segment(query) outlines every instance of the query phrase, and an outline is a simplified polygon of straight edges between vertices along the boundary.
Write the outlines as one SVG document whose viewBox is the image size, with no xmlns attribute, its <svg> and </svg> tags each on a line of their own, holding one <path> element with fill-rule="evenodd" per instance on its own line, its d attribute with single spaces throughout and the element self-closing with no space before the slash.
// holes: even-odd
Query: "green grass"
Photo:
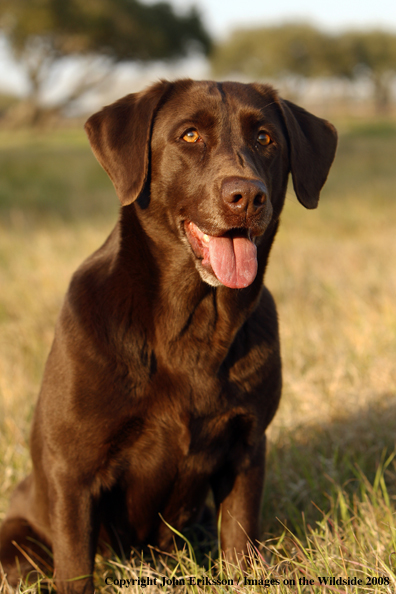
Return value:
<svg viewBox="0 0 396 594">
<path fill-rule="evenodd" d="M 90 151 L 84 132 L 71 130 L 63 133 L 43 134 L 37 137 L 32 133 L 6 134 L 0 137 L 0 167 L 2 172 L 0 184 L 0 214 L 5 221 L 19 212 L 29 219 L 60 219 L 67 221 L 108 214 L 115 211 L 116 204 L 112 199 L 110 190 L 111 184 L 106 175 L 98 166 Z"/>
<path fill-rule="evenodd" d="M 279 584 L 245 585 L 239 569 L 218 561 L 215 538 L 209 538 L 203 552 L 187 544 L 167 557 L 155 551 L 143 558 L 137 550 L 130 563 L 113 557 L 97 559 L 96 574 L 99 591 L 120 592 L 127 588 L 103 583 L 106 576 L 120 579 L 157 578 L 157 584 L 145 588 L 151 592 L 349 592 L 394 592 L 396 555 L 395 508 L 396 491 L 395 436 L 396 404 L 396 202 L 393 191 L 396 186 L 396 129 L 393 122 L 342 122 L 338 154 L 317 211 L 306 211 L 289 191 L 278 236 L 270 260 L 267 283 L 275 297 L 279 309 L 284 371 L 284 386 L 281 406 L 269 432 L 268 468 L 263 509 L 263 534 L 258 556 L 253 556 L 247 579 L 277 580 Z M 4 518 L 12 488 L 29 470 L 28 437 L 32 413 L 39 388 L 44 363 L 52 341 L 54 326 L 70 276 L 81 261 L 102 243 L 116 220 L 118 204 L 111 184 L 95 161 L 82 131 L 68 130 L 44 134 L 17 133 L 0 135 L 0 519 Z M 232 588 L 221 585 L 194 585 L 160 586 L 163 578 L 218 576 L 236 580 Z M 318 577 L 362 579 L 360 586 L 320 586 Z M 389 579 L 389 584 L 365 584 L 370 576 Z M 127 592 L 142 592 L 137 582 Z M 0 592 L 7 591 L 0 571 Z M 285 584 L 283 580 L 295 580 L 296 585 Z M 303 577 L 309 585 L 298 584 Z"/>
</svg>

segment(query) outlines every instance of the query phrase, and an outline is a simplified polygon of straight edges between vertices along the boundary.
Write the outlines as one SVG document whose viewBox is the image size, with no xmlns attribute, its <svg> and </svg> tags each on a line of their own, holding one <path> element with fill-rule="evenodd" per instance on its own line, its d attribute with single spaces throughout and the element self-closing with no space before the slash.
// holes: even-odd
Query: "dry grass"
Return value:
<svg viewBox="0 0 396 594">
<path fill-rule="evenodd" d="M 265 531 L 259 556 L 253 559 L 249 579 L 278 580 L 279 585 L 244 585 L 237 569 L 218 563 L 215 541 L 209 541 L 203 553 L 188 546 L 166 559 L 158 554 L 142 559 L 137 551 L 131 563 L 113 558 L 98 559 L 97 576 L 100 591 L 125 591 L 125 587 L 104 585 L 105 576 L 122 579 L 155 578 L 160 585 L 163 577 L 218 576 L 235 580 L 232 588 L 222 585 L 147 586 L 147 591 L 198 592 L 394 592 L 396 469 L 391 455 L 395 448 L 396 392 L 396 203 L 394 199 L 396 132 L 390 123 L 343 127 L 338 157 L 318 211 L 305 211 L 290 192 L 268 270 L 267 283 L 275 296 L 280 317 L 284 371 L 284 385 L 282 405 L 270 429 L 267 479 L 263 514 Z M 28 438 L 30 422 L 44 363 L 52 340 L 54 324 L 71 274 L 84 257 L 100 245 L 113 225 L 117 212 L 112 188 L 96 166 L 80 136 L 70 132 L 61 141 L 50 138 L 12 138 L 0 137 L 0 166 L 4 172 L 0 181 L 0 521 L 4 516 L 12 488 L 29 469 Z M 318 576 L 362 578 L 362 585 L 319 585 Z M 389 584 L 366 585 L 367 576 L 387 577 Z M 141 584 L 129 585 L 128 592 L 141 592 Z M 298 583 L 303 577 L 314 582 L 304 586 Z M 286 579 L 297 581 L 295 587 L 282 583 Z M 7 589 L 0 573 L 0 592 Z M 210 551 L 212 563 L 205 557 Z"/>
</svg>

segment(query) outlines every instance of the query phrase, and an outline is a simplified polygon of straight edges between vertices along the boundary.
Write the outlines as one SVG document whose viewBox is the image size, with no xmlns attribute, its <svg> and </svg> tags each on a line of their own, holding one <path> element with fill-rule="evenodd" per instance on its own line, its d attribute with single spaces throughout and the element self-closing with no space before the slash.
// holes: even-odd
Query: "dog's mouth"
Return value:
<svg viewBox="0 0 396 594">
<path fill-rule="evenodd" d="M 253 282 L 257 274 L 257 248 L 248 231 L 232 230 L 221 236 L 211 236 L 200 230 L 198 226 L 191 221 L 184 221 L 185 234 L 196 257 L 201 260 L 201 265 L 209 272 L 215 275 L 220 283 L 230 288 L 245 288 Z"/>
</svg>

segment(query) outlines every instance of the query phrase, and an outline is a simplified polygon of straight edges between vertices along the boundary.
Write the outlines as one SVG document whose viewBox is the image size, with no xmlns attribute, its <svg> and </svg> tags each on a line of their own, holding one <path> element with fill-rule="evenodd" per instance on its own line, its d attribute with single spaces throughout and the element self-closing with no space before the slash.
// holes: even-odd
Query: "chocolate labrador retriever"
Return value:
<svg viewBox="0 0 396 594">
<path fill-rule="evenodd" d="M 0 534 L 0 560 L 11 584 L 32 568 L 27 557 L 38 563 L 45 553 L 39 542 L 52 549 L 58 593 L 92 593 L 94 557 L 98 542 L 108 542 L 117 551 L 149 543 L 168 550 L 173 541 L 168 524 L 179 530 L 199 518 L 210 489 L 221 518 L 221 547 L 228 558 L 246 551 L 247 538 L 257 540 L 264 473 L 265 431 L 277 408 L 281 391 L 281 366 L 276 309 L 271 295 L 262 282 L 285 198 L 289 171 L 299 200 L 306 208 L 315 208 L 335 154 L 337 133 L 331 124 L 282 99 L 270 85 L 183 81 L 161 81 L 140 93 L 128 95 L 89 118 L 85 127 L 95 155 L 112 180 L 122 205 L 119 220 L 106 242 L 74 274 L 58 322 L 34 418 L 31 440 L 33 471 L 16 489 Z"/>
</svg>

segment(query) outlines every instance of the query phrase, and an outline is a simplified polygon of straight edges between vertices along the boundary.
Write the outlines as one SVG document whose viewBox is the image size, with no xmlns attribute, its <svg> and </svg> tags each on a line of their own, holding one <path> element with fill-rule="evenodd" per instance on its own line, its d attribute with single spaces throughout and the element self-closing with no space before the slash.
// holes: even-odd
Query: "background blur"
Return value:
<svg viewBox="0 0 396 594">
<path fill-rule="evenodd" d="M 85 258 L 102 244 L 118 218 L 118 201 L 110 181 L 94 159 L 82 128 L 86 115 L 127 93 L 136 91 L 160 77 L 183 77 L 270 81 L 288 98 L 334 123 L 339 130 L 339 148 L 317 211 L 305 211 L 289 188 L 266 279 L 279 311 L 284 371 L 283 399 L 271 429 L 265 497 L 262 574 L 274 575 L 375 577 L 376 584 L 358 592 L 396 592 L 395 449 L 396 399 L 396 109 L 396 2 L 380 0 L 358 4 L 337 0 L 331 3 L 279 0 L 275 2 L 219 0 L 176 1 L 172 4 L 123 0 L 0 0 L 0 522 L 4 518 L 13 486 L 30 470 L 28 443 L 31 420 L 58 313 L 72 273 Z M 140 574 L 138 562 L 135 569 L 118 564 L 110 569 L 128 577 Z M 104 560 L 97 573 L 103 577 L 112 561 Z M 180 561 L 185 575 L 198 569 Z M 0 593 L 6 588 L 0 569 Z M 270 590 L 291 594 L 287 588 Z"/>
<path fill-rule="evenodd" d="M 309 0 L 297 4 L 287 0 L 272 3 L 250 0 L 244 2 L 199 0 L 174 0 L 173 4 L 148 0 L 0 0 L 0 114 L 4 125 L 54 124 L 57 118 L 85 114 L 160 77 L 225 78 L 272 81 L 290 98 L 331 111 L 355 114 L 390 113 L 396 101 L 396 6 L 389 0 L 361 3 L 356 11 L 354 4 L 338 0 L 327 5 Z"/>
</svg>

